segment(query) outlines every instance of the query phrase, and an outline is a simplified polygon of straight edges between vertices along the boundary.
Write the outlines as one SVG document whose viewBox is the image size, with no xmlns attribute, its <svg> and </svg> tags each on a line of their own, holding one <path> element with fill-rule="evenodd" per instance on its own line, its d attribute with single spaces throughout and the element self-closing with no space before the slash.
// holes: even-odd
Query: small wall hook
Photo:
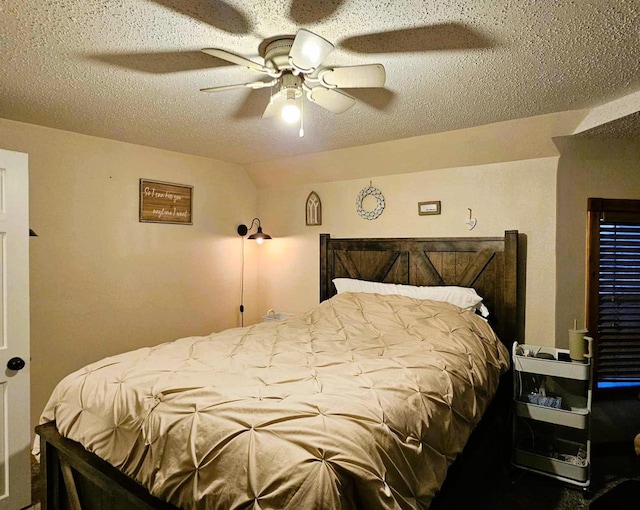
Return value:
<svg viewBox="0 0 640 510">
<path fill-rule="evenodd" d="M 476 226 L 477 222 L 477 220 L 476 219 L 472 217 L 472 209 L 470 208 L 468 208 L 469 214 L 469 219 L 465 222 L 469 229 L 470 230 L 471 230 Z"/>
</svg>

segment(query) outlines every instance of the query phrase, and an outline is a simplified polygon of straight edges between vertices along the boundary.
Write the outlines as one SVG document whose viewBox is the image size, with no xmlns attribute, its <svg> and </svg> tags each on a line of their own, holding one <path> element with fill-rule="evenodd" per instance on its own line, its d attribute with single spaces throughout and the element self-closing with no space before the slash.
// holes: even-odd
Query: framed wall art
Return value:
<svg viewBox="0 0 640 510">
<path fill-rule="evenodd" d="M 145 179 L 140 179 L 139 192 L 139 222 L 146 222 L 192 225 L 192 200 L 193 186 Z"/>
<path fill-rule="evenodd" d="M 441 214 L 441 201 L 430 201 L 428 202 L 418 202 L 418 215 L 437 215 Z"/>
</svg>

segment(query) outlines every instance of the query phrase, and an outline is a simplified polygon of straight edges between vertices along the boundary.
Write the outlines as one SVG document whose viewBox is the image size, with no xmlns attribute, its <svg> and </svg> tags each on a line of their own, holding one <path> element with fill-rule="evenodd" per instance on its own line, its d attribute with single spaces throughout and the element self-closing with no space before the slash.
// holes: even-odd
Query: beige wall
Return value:
<svg viewBox="0 0 640 510">
<path fill-rule="evenodd" d="M 568 348 L 568 337 L 567 330 L 573 326 L 573 320 L 577 318 L 580 328 L 585 325 L 585 301 L 587 199 L 591 197 L 633 199 L 640 199 L 640 142 L 628 140 L 603 140 L 567 137 L 556 140 L 561 153 L 558 169 L 557 230 L 556 246 L 557 256 L 556 325 L 557 347 Z"/>
<path fill-rule="evenodd" d="M 390 142 L 366 147 L 369 174 L 386 199 L 385 212 L 375 221 L 359 218 L 354 207 L 357 193 L 369 183 L 369 178 L 308 184 L 289 183 L 283 178 L 263 181 L 258 192 L 242 167 L 223 162 L 0 119 L 0 147 L 30 154 L 30 225 L 40 236 L 31 240 L 32 419 L 35 423 L 53 387 L 65 374 L 104 356 L 189 335 L 203 334 L 239 325 L 240 282 L 242 242 L 234 229 L 260 213 L 264 230 L 275 238 L 262 246 L 246 241 L 245 324 L 256 322 L 269 308 L 298 313 L 318 304 L 318 234 L 325 231 L 335 237 L 496 236 L 514 228 L 526 235 L 527 270 L 525 339 L 532 344 L 565 347 L 567 323 L 584 318 L 584 240 L 586 197 L 640 198 L 639 143 L 556 139 L 563 155 L 417 171 L 420 159 L 428 160 L 431 146 L 422 138 L 398 141 L 397 164 L 389 161 Z M 139 223 L 138 219 L 138 181 L 140 177 L 194 185 L 194 226 Z M 285 163 L 312 176 L 327 176 L 327 168 L 360 168 L 362 147 L 300 157 Z M 304 205 L 310 191 L 317 191 L 323 203 L 323 226 L 305 226 Z M 418 216 L 417 202 L 440 199 L 443 213 L 438 216 Z M 411 154 L 411 173 L 397 173 L 405 154 Z M 473 231 L 467 229 L 468 207 L 479 222 Z"/>
<path fill-rule="evenodd" d="M 239 325 L 241 239 L 235 232 L 237 224 L 249 221 L 256 213 L 257 192 L 241 167 L 218 161 L 87 136 L 0 119 L 0 146 L 4 149 L 27 153 L 29 157 L 30 187 L 30 225 L 39 235 L 30 239 L 32 421 L 34 426 L 53 387 L 62 377 L 88 363 L 109 355 L 190 335 L 199 335 Z M 138 222 L 138 193 L 139 177 L 193 185 L 193 226 L 144 223 Z M 256 281 L 255 248 L 248 244 L 246 298 L 249 319 L 254 321 L 257 311 L 253 303 Z"/>
<path fill-rule="evenodd" d="M 507 230 L 516 229 L 527 236 L 526 338 L 534 344 L 554 345 L 555 311 L 555 237 L 556 219 L 555 206 L 557 157 L 422 172 L 373 178 L 373 185 L 383 192 L 386 202 L 384 213 L 376 220 L 362 219 L 356 212 L 355 199 L 359 191 L 369 184 L 369 180 L 352 180 L 301 186 L 259 189 L 259 207 L 264 229 L 276 238 L 260 247 L 259 307 L 264 311 L 272 307 L 279 311 L 300 312 L 318 303 L 319 291 L 318 234 L 325 231 L 335 237 L 474 236 L 500 236 Z M 318 227 L 305 226 L 304 205 L 310 191 L 316 191 L 321 198 L 323 210 L 323 225 Z M 440 199 L 443 213 L 438 216 L 418 216 L 417 202 Z M 467 208 L 471 208 L 479 223 L 470 232 L 465 224 L 469 214 Z M 314 171 L 315 159 L 311 156 L 301 163 L 310 172 Z M 327 165 L 325 152 L 321 162 Z"/>
<path fill-rule="evenodd" d="M 556 249 L 557 253 L 556 322 L 557 348 L 568 348 L 567 330 L 572 326 L 575 317 L 580 325 L 584 325 L 585 315 L 586 233 L 587 201 L 589 197 L 640 199 L 640 141 L 610 139 L 606 140 L 567 137 L 555 141 L 561 153 L 558 167 L 557 228 Z M 640 429 L 640 402 L 636 400 L 618 400 L 612 401 L 595 399 L 593 410 L 593 442 L 605 442 L 623 441 L 630 444 Z"/>
<path fill-rule="evenodd" d="M 454 168 L 471 167 L 496 163 L 557 157 L 558 151 L 552 138 L 572 133 L 588 114 L 589 110 L 571 110 L 450 131 L 306 155 L 253 163 L 245 166 L 247 173 L 257 188 L 285 187 L 310 183 L 333 182 L 348 179 L 369 179 L 391 175 Z"/>
</svg>

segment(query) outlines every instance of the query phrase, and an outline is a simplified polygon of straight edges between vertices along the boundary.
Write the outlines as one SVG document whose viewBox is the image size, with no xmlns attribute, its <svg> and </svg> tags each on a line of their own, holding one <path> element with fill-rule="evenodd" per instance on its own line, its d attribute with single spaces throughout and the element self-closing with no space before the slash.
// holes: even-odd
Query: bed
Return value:
<svg viewBox="0 0 640 510">
<path fill-rule="evenodd" d="M 518 232 L 509 231 L 499 238 L 392 239 L 333 239 L 327 234 L 320 235 L 320 302 L 317 307 L 280 322 L 272 321 L 201 337 L 192 337 L 103 359 L 67 376 L 55 389 L 36 430 L 45 489 L 43 508 L 97 509 L 160 508 L 428 508 L 440 490 L 447 474 L 490 409 L 508 369 L 508 348 L 520 326 L 518 279 Z M 490 312 L 488 318 L 448 302 L 373 292 L 337 292 L 334 280 L 378 282 L 406 287 L 451 286 L 475 289 Z"/>
</svg>

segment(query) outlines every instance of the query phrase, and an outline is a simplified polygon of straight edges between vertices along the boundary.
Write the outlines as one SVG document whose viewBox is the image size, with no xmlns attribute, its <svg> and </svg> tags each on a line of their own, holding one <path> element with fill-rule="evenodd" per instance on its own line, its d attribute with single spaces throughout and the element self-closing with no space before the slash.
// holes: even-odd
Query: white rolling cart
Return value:
<svg viewBox="0 0 640 510">
<path fill-rule="evenodd" d="M 514 343 L 512 351 L 514 386 L 513 401 L 513 452 L 512 463 L 515 467 L 539 473 L 588 490 L 591 482 L 591 425 L 592 403 L 592 359 L 586 356 L 583 362 L 570 361 L 568 350 Z"/>
</svg>

